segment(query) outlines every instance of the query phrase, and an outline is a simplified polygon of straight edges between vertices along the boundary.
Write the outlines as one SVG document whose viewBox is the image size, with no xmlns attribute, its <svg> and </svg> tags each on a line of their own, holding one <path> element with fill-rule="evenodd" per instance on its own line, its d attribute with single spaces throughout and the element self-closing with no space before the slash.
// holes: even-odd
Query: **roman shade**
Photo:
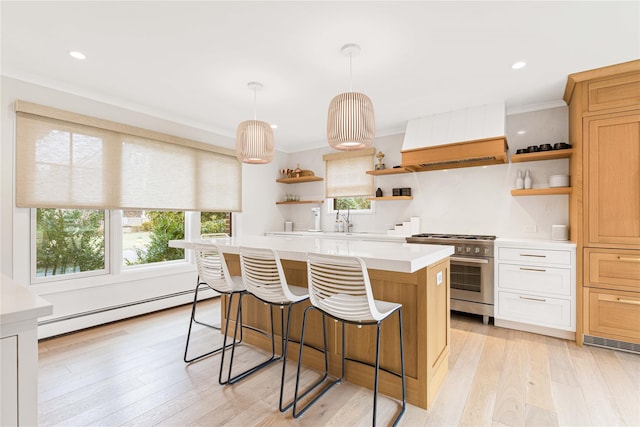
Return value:
<svg viewBox="0 0 640 427">
<path fill-rule="evenodd" d="M 241 164 L 231 150 L 199 142 L 68 112 L 17 100 L 15 107 L 17 115 L 16 144 L 16 206 L 24 207 L 131 209 L 218 211 L 241 211 Z"/>
<path fill-rule="evenodd" d="M 326 198 L 339 198 L 373 196 L 374 192 L 374 188 L 373 175 L 366 174 L 366 170 L 373 170 L 375 148 L 370 148 L 351 152 L 344 152 L 327 154 L 323 156 L 326 166 Z"/>
</svg>

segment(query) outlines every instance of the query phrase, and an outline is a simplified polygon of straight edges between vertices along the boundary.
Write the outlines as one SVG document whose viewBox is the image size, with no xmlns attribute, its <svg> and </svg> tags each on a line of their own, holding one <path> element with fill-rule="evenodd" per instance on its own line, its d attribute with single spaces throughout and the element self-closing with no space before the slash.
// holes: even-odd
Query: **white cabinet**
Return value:
<svg viewBox="0 0 640 427">
<path fill-rule="evenodd" d="M 37 327 L 37 318 L 52 314 L 52 305 L 43 299 L 33 294 L 24 286 L 14 283 L 11 279 L 1 276 L 0 281 L 1 296 L 0 301 L 0 372 L 1 376 L 0 403 L 0 423 L 1 427 L 10 426 L 34 426 L 38 424 L 37 386 L 38 358 Z"/>
<path fill-rule="evenodd" d="M 569 339 L 575 339 L 576 308 L 575 276 L 575 265 L 576 253 L 575 244 L 568 242 L 560 242 L 510 239 L 497 239 L 495 246 L 496 253 L 495 264 L 495 325 Z"/>
</svg>

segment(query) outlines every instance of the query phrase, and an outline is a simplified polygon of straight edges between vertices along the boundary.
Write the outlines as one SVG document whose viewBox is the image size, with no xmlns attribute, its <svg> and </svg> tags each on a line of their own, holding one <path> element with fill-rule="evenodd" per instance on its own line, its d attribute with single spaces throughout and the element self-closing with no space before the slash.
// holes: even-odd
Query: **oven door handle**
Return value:
<svg viewBox="0 0 640 427">
<path fill-rule="evenodd" d="M 468 258 L 452 256 L 450 258 L 451 261 L 462 262 L 477 264 L 488 264 L 489 260 L 488 259 L 478 258 Z"/>
</svg>

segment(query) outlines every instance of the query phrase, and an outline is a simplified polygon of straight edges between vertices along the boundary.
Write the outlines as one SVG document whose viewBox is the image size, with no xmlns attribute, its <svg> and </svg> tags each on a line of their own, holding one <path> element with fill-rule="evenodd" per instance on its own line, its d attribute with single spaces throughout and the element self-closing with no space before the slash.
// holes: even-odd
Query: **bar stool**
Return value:
<svg viewBox="0 0 640 427">
<path fill-rule="evenodd" d="M 402 408 L 392 424 L 395 426 L 406 410 L 406 393 L 402 317 L 402 304 L 374 300 L 367 268 L 363 260 L 357 257 L 335 256 L 309 253 L 307 263 L 309 295 L 311 306 L 307 307 L 304 313 L 293 406 L 293 415 L 295 419 L 302 414 L 334 385 L 339 383 L 344 379 L 345 367 L 345 322 L 359 326 L 375 325 L 377 329 L 376 344 L 373 408 L 373 426 L 376 422 L 378 384 L 380 365 L 380 332 L 381 322 L 397 311 L 398 312 L 401 367 L 401 374 L 389 372 L 401 378 L 402 388 Z M 326 315 L 342 323 L 341 377 L 333 381 L 298 412 L 297 403 L 304 395 L 298 396 L 301 363 L 307 314 L 313 309 L 321 311 L 324 325 Z M 325 340 L 325 368 L 324 379 L 328 374 L 328 366 L 326 352 L 326 337 Z"/>
<path fill-rule="evenodd" d="M 282 359 L 283 365 L 280 391 L 279 408 L 282 412 L 288 409 L 293 403 L 283 406 L 283 394 L 290 321 L 292 306 L 308 299 L 307 288 L 288 285 L 279 256 L 276 252 L 270 249 L 240 247 L 239 251 L 242 279 L 247 293 L 270 306 L 272 354 L 267 360 L 232 377 L 232 367 L 235 348 L 236 330 L 234 330 L 234 342 L 232 346 L 229 367 L 228 383 L 233 384 L 264 367 Z M 286 328 L 286 332 L 284 322 L 284 311 L 281 316 L 282 352 L 280 357 L 276 357 L 273 312 L 273 306 L 278 306 L 282 311 L 286 305 L 288 309 Z M 244 294 L 240 294 L 239 313 L 237 319 L 241 319 L 242 301 Z M 221 363 L 224 364 L 224 350 Z"/>
<path fill-rule="evenodd" d="M 191 312 L 191 316 L 185 348 L 183 360 L 188 363 L 198 360 L 221 351 L 226 346 L 231 346 L 231 344 L 226 345 L 226 333 L 227 333 L 232 303 L 235 295 L 240 295 L 245 292 L 245 288 L 243 284 L 240 276 L 230 276 L 227 265 L 223 255 L 218 246 L 211 244 L 200 244 L 195 247 L 195 256 L 198 274 L 197 283 Z M 227 309 L 227 313 L 225 329 L 225 338 L 223 346 L 191 358 L 188 358 L 188 352 L 193 324 L 196 323 L 213 329 L 220 330 L 220 327 L 200 321 L 196 319 L 196 310 L 198 299 L 198 293 L 201 287 L 208 288 L 222 294 L 229 295 L 229 301 Z"/>
</svg>

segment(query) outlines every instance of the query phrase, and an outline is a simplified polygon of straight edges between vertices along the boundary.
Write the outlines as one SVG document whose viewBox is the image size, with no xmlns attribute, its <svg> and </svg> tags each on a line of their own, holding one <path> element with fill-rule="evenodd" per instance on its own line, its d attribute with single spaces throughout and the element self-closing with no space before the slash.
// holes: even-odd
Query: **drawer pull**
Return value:
<svg viewBox="0 0 640 427">
<path fill-rule="evenodd" d="M 525 257 L 533 257 L 542 258 L 546 258 L 546 255 L 529 254 L 520 254 L 520 256 Z"/>
<path fill-rule="evenodd" d="M 617 259 L 621 261 L 638 262 L 640 262 L 640 258 L 632 257 L 618 256 Z"/>
<path fill-rule="evenodd" d="M 542 302 L 546 302 L 546 299 L 541 298 L 537 298 L 527 297 L 519 296 L 520 299 L 527 300 Z"/>
<path fill-rule="evenodd" d="M 529 271 L 542 272 L 546 272 L 546 269 L 542 269 L 528 268 L 520 267 L 520 270 Z"/>
<path fill-rule="evenodd" d="M 636 305 L 640 305 L 640 300 L 629 300 L 621 298 L 617 298 L 617 301 L 621 303 L 631 304 Z"/>
</svg>

